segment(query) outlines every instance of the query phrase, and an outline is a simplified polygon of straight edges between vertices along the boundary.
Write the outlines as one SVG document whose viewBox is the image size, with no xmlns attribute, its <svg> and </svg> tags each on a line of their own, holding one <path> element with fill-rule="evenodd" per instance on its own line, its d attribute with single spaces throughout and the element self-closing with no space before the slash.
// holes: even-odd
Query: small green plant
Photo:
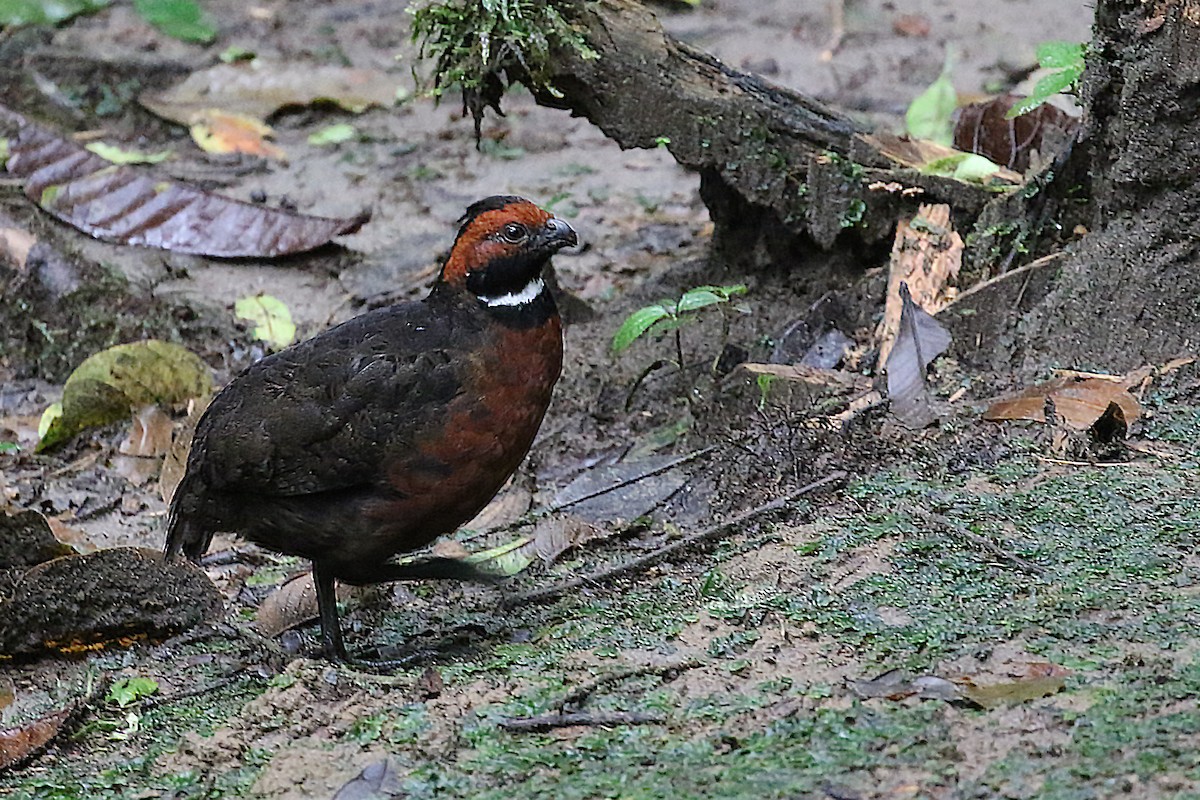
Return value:
<svg viewBox="0 0 1200 800">
<path fill-rule="evenodd" d="M 629 315 L 614 335 L 611 346 L 614 354 L 620 354 L 642 336 L 675 331 L 678 365 L 683 365 L 682 343 L 678 332 L 680 328 L 694 320 L 698 311 L 703 308 L 727 303 L 735 296 L 743 294 L 748 290 L 744 284 L 725 286 L 703 285 L 687 291 L 676 302 L 668 299 L 642 308 Z M 728 319 L 722 334 L 727 336 Z"/>
<path fill-rule="evenodd" d="M 1085 45 L 1081 43 L 1061 41 L 1049 41 L 1039 45 L 1037 49 L 1037 57 L 1040 68 L 1056 70 L 1039 80 L 1028 97 L 1015 104 L 1006 115 L 1010 119 L 1030 111 L 1044 103 L 1053 95 L 1070 91 L 1081 77 L 1084 70 Z"/>
<path fill-rule="evenodd" d="M 756 379 L 756 383 L 759 393 L 759 400 L 757 406 L 757 410 L 764 411 L 769 393 L 776 376 L 764 373 L 758 375 Z"/>
<path fill-rule="evenodd" d="M 678 300 L 665 299 L 657 303 L 639 309 L 628 316 L 614 335 L 611 346 L 614 354 L 619 355 L 644 336 L 673 332 L 676 355 L 674 363 L 682 374 L 685 364 L 680 328 L 695 321 L 700 310 L 709 306 L 722 307 L 734 297 L 745 293 L 748 289 L 743 283 L 725 286 L 707 285 L 696 287 L 682 294 Z M 672 362 L 658 358 L 644 370 L 633 383 L 626 401 L 628 407 L 637 388 L 650 373 Z M 721 345 L 711 365 L 714 372 L 729 331 L 729 315 L 722 313 Z M 690 391 L 687 395 L 690 404 L 693 395 Z"/>
<path fill-rule="evenodd" d="M 152 679 L 141 677 L 131 677 L 114 682 L 106 694 L 105 701 L 116 705 L 121 708 L 125 708 L 140 700 L 157 692 L 159 687 L 158 683 Z"/>
</svg>

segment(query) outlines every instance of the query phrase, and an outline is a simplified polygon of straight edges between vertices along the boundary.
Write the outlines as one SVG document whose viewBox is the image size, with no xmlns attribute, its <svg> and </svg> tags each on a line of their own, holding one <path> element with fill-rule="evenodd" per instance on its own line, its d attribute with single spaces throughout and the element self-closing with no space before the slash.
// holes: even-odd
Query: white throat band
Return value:
<svg viewBox="0 0 1200 800">
<path fill-rule="evenodd" d="M 480 295 L 479 300 L 488 307 L 517 307 L 531 303 L 541 295 L 545 288 L 544 280 L 538 276 L 519 291 L 495 296 L 488 296 Z"/>
</svg>

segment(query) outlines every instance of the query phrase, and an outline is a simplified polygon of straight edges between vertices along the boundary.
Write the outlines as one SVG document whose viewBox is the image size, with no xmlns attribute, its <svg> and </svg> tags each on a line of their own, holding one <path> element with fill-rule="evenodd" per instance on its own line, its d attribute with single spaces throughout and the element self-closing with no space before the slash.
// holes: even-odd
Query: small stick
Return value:
<svg viewBox="0 0 1200 800">
<path fill-rule="evenodd" d="M 948 308 L 970 296 L 994 285 L 1004 280 L 1010 279 L 1015 276 L 1046 266 L 1065 256 L 1065 252 L 1059 251 L 1040 258 L 1009 271 L 1000 274 L 973 286 L 958 294 L 951 303 L 947 304 L 942 310 Z"/>
<path fill-rule="evenodd" d="M 606 686 L 644 675 L 655 675 L 663 677 L 673 673 L 679 673 L 699 667 L 704 663 L 696 658 L 685 661 L 661 665 L 648 665 L 610 673 L 599 676 L 593 680 L 576 688 L 565 695 L 552 706 L 564 712 L 568 707 L 577 707 L 593 693 Z"/>
<path fill-rule="evenodd" d="M 964 525 L 952 522 L 941 515 L 918 511 L 916 515 L 932 526 L 940 527 L 952 534 L 966 541 L 975 547 L 999 559 L 1006 561 L 1024 571 L 1039 576 L 1046 575 L 1045 569 L 1037 564 L 1014 554 L 987 538 L 971 531 Z"/>
<path fill-rule="evenodd" d="M 551 586 L 506 598 L 502 603 L 503 608 L 531 602 L 545 602 L 586 585 L 595 584 L 621 574 L 643 570 L 699 543 L 718 540 L 738 526 L 758 516 L 781 509 L 794 500 L 817 489 L 845 478 L 847 473 L 840 469 L 820 479 L 768 502 L 638 557 L 598 571 Z"/>
<path fill-rule="evenodd" d="M 583 712 L 545 715 L 525 718 L 503 718 L 498 724 L 500 728 L 513 732 L 540 732 L 562 727 L 581 726 L 607 727 L 621 725 L 659 724 L 665 721 L 665 717 L 659 713 L 636 712 L 619 712 Z"/>
<path fill-rule="evenodd" d="M 459 541 L 469 541 L 482 536 L 511 530 L 535 523 L 542 518 L 603 495 L 658 475 L 702 457 L 718 449 L 718 445 L 712 445 L 671 460 L 655 468 L 605 487 L 599 488 L 582 496 L 522 515 L 519 519 L 505 525 L 478 533 L 468 537 L 464 537 Z"/>
</svg>

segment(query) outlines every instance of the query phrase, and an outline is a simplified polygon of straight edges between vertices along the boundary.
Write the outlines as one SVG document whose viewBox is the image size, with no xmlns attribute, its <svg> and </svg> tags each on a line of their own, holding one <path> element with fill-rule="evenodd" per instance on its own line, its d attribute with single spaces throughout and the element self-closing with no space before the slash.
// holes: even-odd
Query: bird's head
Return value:
<svg viewBox="0 0 1200 800">
<path fill-rule="evenodd" d="M 441 271 L 440 282 L 470 292 L 488 306 L 515 306 L 530 302 L 541 294 L 543 287 L 541 274 L 550 257 L 564 247 L 577 245 L 579 239 L 571 226 L 523 198 L 512 196 L 492 196 L 472 204 L 461 219 L 459 231 L 449 256 Z"/>
</svg>

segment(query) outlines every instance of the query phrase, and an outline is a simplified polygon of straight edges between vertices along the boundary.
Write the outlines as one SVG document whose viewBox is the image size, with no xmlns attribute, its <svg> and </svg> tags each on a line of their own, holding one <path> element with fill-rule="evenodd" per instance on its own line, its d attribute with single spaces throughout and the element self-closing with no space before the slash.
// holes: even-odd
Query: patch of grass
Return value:
<svg viewBox="0 0 1200 800">
<path fill-rule="evenodd" d="M 1113 643 L 1167 643 L 1187 637 L 1200 616 L 1200 601 L 1172 590 L 1180 564 L 1200 539 L 1200 505 L 1195 502 L 1198 481 L 1193 471 L 1131 467 L 1120 469 L 1084 469 L 1023 484 L 1018 481 L 1038 469 L 1037 463 L 1020 459 L 996 468 L 993 492 L 884 472 L 850 490 L 866 511 L 847 519 L 808 555 L 813 579 L 804 591 L 777 598 L 777 606 L 793 621 L 815 624 L 818 630 L 852 646 L 882 667 L 905 666 L 919 671 L 1023 634 L 1037 653 L 1085 661 L 1106 660 L 1113 652 Z M 967 542 L 947 528 L 931 529 L 913 510 L 932 507 L 951 524 L 960 524 L 1016 556 L 1039 565 L 1044 573 L 1034 575 Z M 886 542 L 884 562 L 875 571 L 834 590 L 835 569 L 851 553 L 874 542 Z M 889 625 L 880 609 L 902 608 L 913 621 Z"/>
<path fill-rule="evenodd" d="M 680 798 L 790 798 L 820 791 L 832 780 L 843 786 L 871 786 L 870 770 L 888 767 L 918 769 L 933 773 L 953 749 L 946 725 L 946 708 L 933 704 L 871 708 L 855 702 L 848 707 L 785 715 L 748 734 L 718 731 L 695 735 L 679 724 L 591 730 L 567 741 L 548 736 L 512 736 L 481 726 L 471 732 L 471 755 L 457 765 L 478 789 L 469 796 L 486 799 L 519 796 L 525 798 L 663 797 Z M 732 694 L 696 701 L 686 713 L 710 720 L 728 720 L 763 707 L 771 699 L 755 695 Z M 414 798 L 435 796 L 411 784 L 407 787 Z"/>
</svg>

